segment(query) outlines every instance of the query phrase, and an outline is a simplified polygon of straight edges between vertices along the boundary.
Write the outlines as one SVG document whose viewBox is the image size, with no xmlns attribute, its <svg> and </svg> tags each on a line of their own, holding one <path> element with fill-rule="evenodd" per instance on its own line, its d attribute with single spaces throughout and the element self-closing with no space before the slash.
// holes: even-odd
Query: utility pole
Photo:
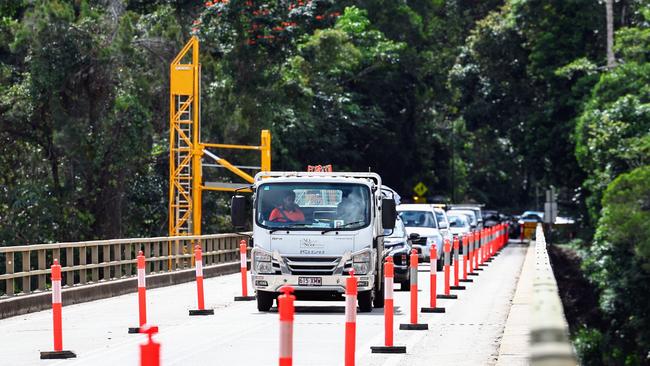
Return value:
<svg viewBox="0 0 650 366">
<path fill-rule="evenodd" d="M 451 198 L 452 202 L 456 202 L 455 191 L 455 138 L 454 123 L 452 120 L 451 127 L 451 167 L 450 165 L 451 171 Z"/>
</svg>

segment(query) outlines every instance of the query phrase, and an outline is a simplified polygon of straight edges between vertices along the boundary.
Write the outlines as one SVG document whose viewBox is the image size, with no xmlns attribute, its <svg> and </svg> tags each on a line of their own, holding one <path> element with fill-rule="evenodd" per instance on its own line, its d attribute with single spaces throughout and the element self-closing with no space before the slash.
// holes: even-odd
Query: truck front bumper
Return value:
<svg viewBox="0 0 650 366">
<path fill-rule="evenodd" d="M 311 291 L 316 292 L 320 291 L 344 294 L 345 290 L 346 278 L 349 276 L 339 275 L 305 276 L 289 275 L 266 274 L 262 275 L 254 274 L 251 276 L 254 289 L 259 291 L 276 292 L 280 292 L 280 288 L 286 285 L 293 287 L 295 291 Z M 371 275 L 357 275 L 358 292 L 370 290 L 374 287 L 375 278 Z M 321 278 L 321 286 L 307 286 L 299 285 L 299 277 L 317 277 Z"/>
</svg>

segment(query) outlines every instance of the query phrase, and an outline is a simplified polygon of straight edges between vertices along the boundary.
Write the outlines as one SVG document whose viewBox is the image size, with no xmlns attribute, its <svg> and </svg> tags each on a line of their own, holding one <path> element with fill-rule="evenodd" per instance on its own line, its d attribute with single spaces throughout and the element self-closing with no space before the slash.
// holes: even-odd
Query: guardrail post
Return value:
<svg viewBox="0 0 650 366">
<path fill-rule="evenodd" d="M 46 251 L 43 249 L 37 250 L 38 271 L 39 270 L 45 270 L 46 268 Z M 46 275 L 44 274 L 40 274 L 36 277 L 38 277 L 38 290 L 44 291 L 46 288 Z"/>
<path fill-rule="evenodd" d="M 14 272 L 14 253 L 12 252 L 8 252 L 5 254 L 6 262 L 6 273 L 9 274 L 13 274 Z M 13 296 L 15 291 L 14 280 L 13 278 L 10 278 L 6 280 L 6 295 L 9 296 Z"/>
<path fill-rule="evenodd" d="M 105 280 L 110 280 L 111 276 L 110 271 L 110 267 L 108 263 L 110 262 L 110 247 L 107 245 L 103 245 L 102 248 L 102 259 L 103 267 L 102 265 L 103 273 L 102 279 Z"/>
<path fill-rule="evenodd" d="M 161 267 L 159 258 L 160 256 L 160 242 L 154 242 L 150 244 L 154 247 L 152 249 L 153 253 L 152 254 L 153 259 L 154 257 L 153 264 L 153 272 L 157 273 L 161 271 Z"/>
<path fill-rule="evenodd" d="M 115 268 L 114 273 L 114 277 L 118 279 L 122 277 L 122 265 L 123 264 L 119 263 L 122 259 L 122 245 L 117 243 L 114 247 L 113 257 L 113 261 L 114 261 L 118 262 L 114 268 Z"/>
<path fill-rule="evenodd" d="M 66 248 L 66 259 L 65 266 L 68 267 L 73 267 L 74 265 L 74 248 L 72 247 L 68 247 L 70 248 Z M 70 270 L 66 272 L 66 286 L 73 286 L 74 284 L 74 273 L 75 271 Z"/>
<path fill-rule="evenodd" d="M 31 269 L 30 251 L 22 251 L 22 271 L 29 273 Z M 22 279 L 22 292 L 25 294 L 29 294 L 31 291 L 31 275 L 25 275 Z"/>
<path fill-rule="evenodd" d="M 87 249 L 85 246 L 81 246 L 80 248 L 79 246 L 79 264 L 84 267 L 87 263 Z M 80 284 L 86 284 L 87 280 L 87 270 L 83 267 L 79 272 L 79 280 Z"/>
<path fill-rule="evenodd" d="M 99 264 L 99 249 L 98 245 L 93 245 L 91 248 L 91 264 L 95 265 Z M 94 267 L 91 271 L 91 276 L 92 282 L 97 283 L 99 280 L 99 269 L 98 267 Z"/>
</svg>

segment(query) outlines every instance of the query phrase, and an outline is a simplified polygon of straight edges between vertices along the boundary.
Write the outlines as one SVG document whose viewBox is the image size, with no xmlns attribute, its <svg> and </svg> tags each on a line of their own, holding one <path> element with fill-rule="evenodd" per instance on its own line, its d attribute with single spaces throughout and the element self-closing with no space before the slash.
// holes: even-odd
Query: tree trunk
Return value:
<svg viewBox="0 0 650 366">
<path fill-rule="evenodd" d="M 613 0 L 606 0 L 606 11 L 607 33 L 607 68 L 610 69 L 614 68 L 616 66 L 616 62 L 613 50 L 614 25 L 613 24 Z"/>
</svg>

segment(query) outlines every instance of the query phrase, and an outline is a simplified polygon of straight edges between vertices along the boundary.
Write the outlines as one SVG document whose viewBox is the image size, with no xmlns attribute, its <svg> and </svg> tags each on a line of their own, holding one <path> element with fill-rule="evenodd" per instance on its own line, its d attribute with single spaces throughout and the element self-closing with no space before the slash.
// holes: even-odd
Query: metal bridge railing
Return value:
<svg viewBox="0 0 650 366">
<path fill-rule="evenodd" d="M 62 285 L 69 287 L 132 277 L 136 275 L 137 254 L 140 249 L 145 253 L 147 274 L 171 272 L 191 267 L 192 245 L 200 242 L 202 246 L 204 266 L 239 261 L 239 241 L 245 237 L 237 234 L 215 234 L 213 235 L 122 239 L 0 247 L 0 271 L 0 299 L 49 290 L 51 283 L 51 266 L 54 259 L 58 259 L 62 267 Z"/>
<path fill-rule="evenodd" d="M 536 228 L 535 251 L 535 272 L 533 282 L 532 322 L 530 330 L 531 365 L 538 366 L 572 366 L 578 364 L 574 349 L 569 338 L 569 331 L 558 289 L 548 253 L 547 246 L 542 225 L 538 224 Z"/>
</svg>

